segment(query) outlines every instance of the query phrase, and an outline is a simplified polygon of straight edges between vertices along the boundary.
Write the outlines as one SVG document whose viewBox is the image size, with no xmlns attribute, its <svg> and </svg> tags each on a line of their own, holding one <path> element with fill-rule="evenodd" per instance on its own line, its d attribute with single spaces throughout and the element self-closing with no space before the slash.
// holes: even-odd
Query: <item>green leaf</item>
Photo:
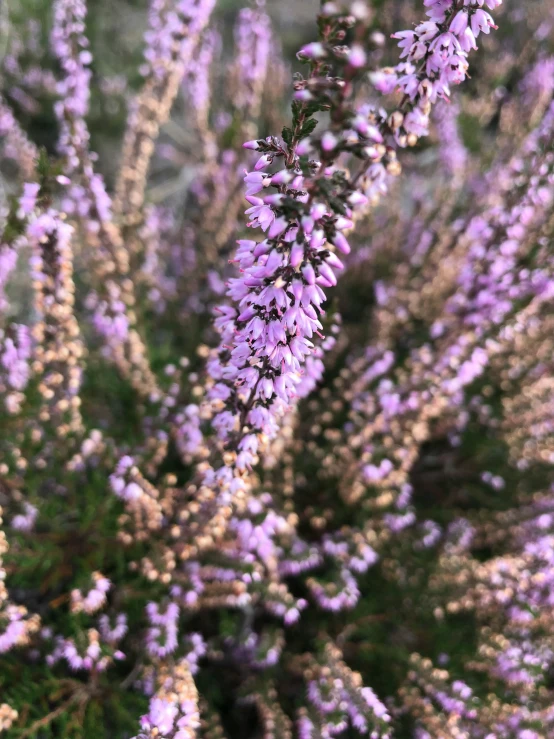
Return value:
<svg viewBox="0 0 554 739">
<path fill-rule="evenodd" d="M 292 108 L 293 122 L 295 125 L 297 121 L 299 116 L 302 111 L 302 104 L 300 101 L 294 100 L 291 107 Z"/>
<path fill-rule="evenodd" d="M 43 146 L 39 152 L 39 157 L 37 163 L 37 172 L 40 179 L 45 179 L 50 175 L 51 169 L 51 163 L 47 151 Z"/>
<path fill-rule="evenodd" d="M 292 145 L 293 135 L 293 130 L 285 126 L 282 130 L 282 135 L 283 139 L 288 146 Z"/>
<path fill-rule="evenodd" d="M 314 130 L 317 127 L 318 123 L 317 119 L 311 118 L 305 122 L 301 130 L 300 134 L 300 138 L 304 138 L 310 135 Z"/>
<path fill-rule="evenodd" d="M 344 203 L 339 199 L 335 197 L 329 197 L 329 203 L 335 212 L 345 215 L 346 213 L 346 209 Z"/>
</svg>

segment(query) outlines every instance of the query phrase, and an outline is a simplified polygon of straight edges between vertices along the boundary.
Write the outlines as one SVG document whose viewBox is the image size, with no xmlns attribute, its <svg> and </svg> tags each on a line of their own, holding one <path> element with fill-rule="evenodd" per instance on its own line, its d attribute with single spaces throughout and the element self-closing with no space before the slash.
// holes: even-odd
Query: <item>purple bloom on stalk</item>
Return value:
<svg viewBox="0 0 554 739">
<path fill-rule="evenodd" d="M 40 185 L 37 183 L 24 183 L 24 191 L 19 201 L 20 209 L 23 217 L 30 215 L 35 207 L 38 194 L 40 190 Z"/>
</svg>

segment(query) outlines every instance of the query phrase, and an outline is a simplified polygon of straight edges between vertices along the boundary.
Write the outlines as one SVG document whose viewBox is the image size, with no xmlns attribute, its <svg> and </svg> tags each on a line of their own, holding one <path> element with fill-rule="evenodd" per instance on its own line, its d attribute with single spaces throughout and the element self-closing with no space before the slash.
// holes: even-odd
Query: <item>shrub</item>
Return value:
<svg viewBox="0 0 554 739">
<path fill-rule="evenodd" d="M 549 54 L 553 4 L 504 9 L 500 0 L 348 1 L 322 2 L 315 38 L 288 60 L 262 1 L 238 11 L 231 40 L 217 20 L 215 0 L 151 0 L 140 71 L 107 76 L 92 56 L 85 0 L 54 0 L 47 47 L 36 17 L 8 38 L 0 116 L 5 188 L 0 255 L 0 497 L 4 529 L 0 534 L 0 730 L 13 737 L 311 739 L 339 736 L 502 739 L 554 737 L 553 690 L 554 401 L 552 372 L 554 63 Z M 128 106 L 125 133 L 118 137 L 118 122 Z"/>
</svg>

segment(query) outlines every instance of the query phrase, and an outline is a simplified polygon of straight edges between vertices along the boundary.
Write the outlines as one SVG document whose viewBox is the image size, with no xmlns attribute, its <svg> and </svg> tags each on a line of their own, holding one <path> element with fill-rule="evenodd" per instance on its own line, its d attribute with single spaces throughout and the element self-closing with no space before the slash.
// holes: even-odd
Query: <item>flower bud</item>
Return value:
<svg viewBox="0 0 554 739">
<path fill-rule="evenodd" d="M 303 47 L 297 54 L 297 58 L 300 60 L 311 60 L 320 59 L 324 58 L 327 54 L 326 50 L 323 44 L 319 42 L 313 42 Z"/>
</svg>

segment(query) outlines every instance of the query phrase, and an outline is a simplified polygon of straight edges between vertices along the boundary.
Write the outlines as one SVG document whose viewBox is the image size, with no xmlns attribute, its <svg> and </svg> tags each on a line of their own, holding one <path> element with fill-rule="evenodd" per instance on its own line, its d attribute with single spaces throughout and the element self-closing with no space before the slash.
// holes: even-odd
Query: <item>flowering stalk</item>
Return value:
<svg viewBox="0 0 554 739">
<path fill-rule="evenodd" d="M 539 129 L 530 135 L 512 165 L 521 172 L 524 161 L 528 163 L 527 175 L 518 201 L 502 208 L 497 200 L 485 214 L 473 218 L 466 232 L 470 239 L 463 252 L 454 292 L 446 298 L 441 318 L 430 327 L 431 342 L 411 351 L 408 366 L 399 368 L 394 378 L 374 384 L 380 373 L 367 372 L 363 381 L 375 386 L 373 390 L 361 392 L 353 403 L 360 434 L 356 441 L 368 458 L 360 467 L 361 479 L 343 478 L 342 486 L 345 496 L 354 503 L 367 487 L 377 493 L 372 505 L 384 509 L 400 497 L 423 443 L 430 437 L 432 422 L 464 404 L 464 389 L 483 374 L 490 361 L 502 348 L 498 342 L 500 325 L 518 325 L 530 302 L 547 300 L 550 294 L 551 266 L 547 256 L 536 270 L 529 270 L 524 266 L 531 238 L 546 218 L 554 193 L 552 187 L 554 158 L 548 148 L 554 122 L 554 107 L 550 107 Z M 374 360 L 373 368 L 384 362 L 388 350 L 384 347 Z M 400 519 L 392 518 L 388 523 L 393 527 L 401 524 Z"/>
<path fill-rule="evenodd" d="M 4 563 L 4 557 L 8 551 L 7 539 L 4 531 L 0 529 L 0 654 L 4 654 L 15 647 L 25 646 L 29 643 L 31 638 L 38 630 L 40 626 L 40 616 L 29 614 L 26 608 L 11 602 L 5 585 L 6 571 Z M 3 703 L 0 707 L 0 729 L 9 729 L 12 723 L 17 717 L 17 712 Z M 0 526 L 2 522 L 2 511 L 0 507 Z"/>
<path fill-rule="evenodd" d="M 119 177 L 116 186 L 116 196 L 114 204 L 114 213 L 117 219 L 128 225 L 137 222 L 141 217 L 147 175 L 154 147 L 160 128 L 167 120 L 182 79 L 196 49 L 200 35 L 209 19 L 215 0 L 152 0 L 150 15 L 150 28 L 146 37 L 148 46 L 145 52 L 147 78 L 143 89 L 134 102 L 125 137 Z"/>
<path fill-rule="evenodd" d="M 220 276 L 227 261 L 231 240 L 239 225 L 238 220 L 243 198 L 240 181 L 245 164 L 244 157 L 247 152 L 240 156 L 209 127 L 209 112 L 216 122 L 222 111 L 217 109 L 210 111 L 208 93 L 213 51 L 216 41 L 212 35 L 206 35 L 189 79 L 185 81 L 189 94 L 194 102 L 196 125 L 203 146 L 205 162 L 198 177 L 192 184 L 187 209 L 195 223 L 195 238 L 196 246 L 194 254 L 200 285 L 190 279 L 189 269 L 185 273 L 180 290 L 197 301 L 199 292 L 202 307 L 216 294 L 220 296 L 225 289 Z M 262 4 L 254 8 L 243 8 L 239 14 L 234 28 L 235 54 L 229 78 L 231 112 L 223 133 L 226 140 L 233 132 L 233 141 L 242 142 L 257 135 L 264 91 L 271 83 L 269 78 L 270 66 L 280 64 L 276 52 L 271 53 L 273 38 L 270 19 Z"/>
<path fill-rule="evenodd" d="M 5 314 L 9 305 L 5 292 L 5 289 L 11 274 L 13 273 L 17 262 L 17 252 L 13 245 L 3 244 L 0 247 L 0 311 L 1 315 Z"/>
<path fill-rule="evenodd" d="M 323 328 L 319 319 L 326 296 L 323 289 L 337 284 L 336 272 L 344 267 L 336 252 L 348 254 L 351 248 L 343 232 L 352 228 L 355 213 L 383 191 L 387 172 L 397 175 L 400 170 L 394 146 L 412 144 L 426 132 L 432 103 L 450 93 L 450 85 L 463 81 L 468 69 L 466 55 L 457 37 L 460 13 L 477 29 L 489 16 L 473 5 L 461 11 L 456 3 L 433 5 L 428 12 L 432 19 L 418 26 L 415 33 L 396 34 L 407 57 L 424 61 L 417 70 L 410 63 L 404 76 L 386 80 L 389 93 L 398 86 L 406 93 L 401 107 L 388 116 L 367 105 L 352 110 L 354 83 L 366 65 L 366 52 L 358 40 L 349 47 L 339 46 L 348 27 L 355 25 L 355 39 L 365 39 L 367 14 L 355 4 L 357 18 L 333 3 L 326 3 L 320 18 L 321 40 L 302 48 L 298 57 L 310 63 L 310 76 L 296 83 L 293 126 L 283 130 L 283 140 L 274 137 L 248 142 L 245 146 L 262 154 L 255 171 L 245 177 L 250 225 L 268 232 L 264 241 L 241 240 L 236 257 L 242 276 L 230 280 L 228 295 L 238 307 L 222 306 L 216 325 L 222 336 L 220 348 L 207 367 L 214 384 L 208 395 L 216 412 L 212 422 L 221 446 L 225 465 L 204 475 L 205 487 L 218 487 L 217 528 L 235 503 L 241 505 L 247 493 L 246 472 L 255 462 L 265 440 L 277 433 L 280 418 L 297 394 L 307 360 L 313 350 L 312 338 Z M 336 159 L 345 152 L 360 161 L 357 173 L 350 175 L 334 166 Z M 329 109 L 330 128 L 316 137 L 310 136 L 318 124 L 312 113 Z M 278 160 L 285 166 L 274 174 L 264 170 Z M 257 194 L 270 188 L 274 191 L 261 198 Z"/>
<path fill-rule="evenodd" d="M 196 739 L 200 721 L 198 692 L 187 661 L 183 660 L 173 665 L 162 663 L 157 671 L 157 683 L 159 687 L 150 701 L 149 712 L 141 718 L 141 731 L 134 739 L 155 739 L 161 736 L 167 739 Z"/>
<path fill-rule="evenodd" d="M 234 93 L 233 104 L 241 114 L 242 121 L 241 132 L 246 136 L 251 135 L 252 122 L 259 117 L 262 100 L 263 86 L 266 79 L 270 62 L 271 46 L 272 39 L 270 18 L 264 10 L 263 2 L 254 8 L 243 8 L 239 13 L 234 31 L 236 52 L 233 73 L 236 89 Z"/>
<path fill-rule="evenodd" d="M 459 109 L 455 103 L 448 104 L 444 103 L 437 106 L 435 110 L 435 119 L 437 126 L 437 132 L 439 137 L 440 155 L 441 161 L 447 176 L 452 177 L 458 182 L 461 182 L 467 166 L 468 157 L 468 153 L 461 139 L 458 127 L 458 119 Z"/>
<path fill-rule="evenodd" d="M 496 515 L 490 520 L 477 522 L 469 539 L 457 540 L 449 536 L 439 559 L 439 565 L 431 584 L 432 592 L 448 594 L 446 614 L 474 611 L 479 627 L 479 646 L 476 657 L 468 666 L 469 670 L 489 679 L 496 687 L 494 699 L 478 699 L 468 685 L 459 680 L 451 681 L 447 671 L 434 668 L 430 661 L 413 654 L 408 684 L 402 691 L 403 701 L 418 718 L 418 723 L 430 732 L 448 724 L 477 737 L 488 737 L 490 732 L 511 738 L 539 739 L 538 727 L 547 736 L 554 724 L 546 681 L 548 668 L 554 656 L 552 649 L 553 624 L 551 614 L 551 558 L 553 510 L 552 491 L 522 497 L 518 507 Z M 483 563 L 471 554 L 471 548 L 491 545 L 499 554 Z M 422 701 L 433 704 L 433 709 L 420 713 Z M 518 695 L 518 700 L 512 703 L 510 695 Z"/>
<path fill-rule="evenodd" d="M 5 409 L 12 415 L 17 414 L 20 410 L 25 397 L 24 392 L 30 377 L 30 362 L 32 354 L 32 342 L 31 333 L 26 325 L 12 323 L 0 332 L 0 391 Z"/>
<path fill-rule="evenodd" d="M 82 375 L 81 363 L 84 352 L 79 326 L 73 311 L 74 303 L 73 258 L 71 241 L 74 234 L 73 228 L 65 222 L 61 214 L 53 209 L 48 209 L 30 221 L 26 232 L 26 236 L 33 250 L 32 273 L 35 289 L 35 308 L 39 319 L 33 328 L 34 347 L 33 370 L 40 378 L 38 387 L 43 403 L 38 419 L 41 423 L 50 425 L 59 439 L 83 432 L 79 393 Z"/>
<path fill-rule="evenodd" d="M 3 144 L 3 154 L 5 158 L 12 159 L 17 162 L 22 180 L 29 180 L 34 177 L 36 165 L 39 156 L 37 147 L 27 136 L 15 118 L 11 110 L 1 96 L 0 99 L 0 138 Z"/>
<path fill-rule="evenodd" d="M 66 177 L 61 180 L 68 188 L 68 196 L 63 205 L 66 212 L 82 222 L 87 240 L 92 247 L 92 262 L 94 266 L 96 291 L 89 298 L 89 307 L 94 310 L 94 325 L 104 339 L 107 353 L 142 396 L 154 399 L 159 396 L 156 380 L 150 368 L 145 345 L 136 328 L 135 297 L 132 283 L 127 278 L 129 260 L 119 229 L 114 225 L 111 201 L 101 176 L 93 171 L 93 157 L 88 150 L 89 134 L 85 119 L 88 110 L 90 93 L 89 85 L 91 73 L 89 67 L 92 57 L 88 49 L 88 40 L 84 34 L 86 11 L 85 0 L 57 0 L 54 9 L 54 25 L 51 37 L 52 47 L 60 62 L 64 75 L 58 90 L 60 98 L 56 105 L 56 112 L 60 125 L 59 148 L 65 159 Z"/>
<path fill-rule="evenodd" d="M 511 460 L 521 470 L 526 470 L 534 463 L 554 463 L 553 433 L 554 429 L 552 400 L 553 392 L 550 359 L 552 320 L 548 314 L 548 298 L 541 302 L 535 301 L 529 308 L 513 325 L 505 327 L 500 336 L 501 347 L 493 361 L 493 371 L 503 384 L 505 395 L 502 400 L 503 411 L 501 423 L 502 432 L 510 451 Z M 501 365 L 511 352 L 522 358 L 516 372 Z"/>
<path fill-rule="evenodd" d="M 390 723 L 391 718 L 386 708 L 369 687 L 364 687 L 360 675 L 349 668 L 344 661 L 340 650 L 333 642 L 328 642 L 321 656 L 322 664 L 309 653 L 297 660 L 296 668 L 301 670 L 307 683 L 308 709 L 300 709 L 298 721 L 298 736 L 302 739 L 316 739 L 316 737 L 330 737 L 341 733 L 351 726 L 361 734 L 376 739 L 391 739 Z"/>
<path fill-rule="evenodd" d="M 10 303 L 6 295 L 6 289 L 16 269 L 18 258 L 18 254 L 24 240 L 19 237 L 12 243 L 8 243 L 0 245 L 0 396 L 5 410 L 12 415 L 18 414 L 25 397 L 24 392 L 30 377 L 30 362 L 32 350 L 31 333 L 26 325 L 13 322 L 7 320 L 10 310 Z M 26 208 L 19 208 L 19 213 L 24 219 L 26 212 L 34 208 L 36 192 L 36 186 L 26 184 L 24 188 L 24 195 L 21 201 Z"/>
<path fill-rule="evenodd" d="M 6 703 L 2 703 L 0 706 L 0 732 L 9 730 L 18 717 L 18 712 L 12 708 Z"/>
<path fill-rule="evenodd" d="M 221 50 L 221 37 L 216 31 L 206 31 L 203 36 L 198 46 L 196 57 L 190 64 L 183 81 L 183 91 L 194 107 L 194 120 L 196 131 L 201 140 L 203 165 L 209 169 L 214 168 L 216 156 L 218 152 L 217 139 L 215 132 L 211 129 L 209 120 L 211 103 L 211 73 L 214 62 Z"/>
<path fill-rule="evenodd" d="M 283 710 L 278 700 L 277 692 L 271 682 L 261 680 L 248 687 L 248 693 L 243 703 L 255 705 L 260 717 L 260 721 L 263 732 L 264 739 L 292 739 L 293 735 L 292 730 L 292 722 Z"/>
</svg>

